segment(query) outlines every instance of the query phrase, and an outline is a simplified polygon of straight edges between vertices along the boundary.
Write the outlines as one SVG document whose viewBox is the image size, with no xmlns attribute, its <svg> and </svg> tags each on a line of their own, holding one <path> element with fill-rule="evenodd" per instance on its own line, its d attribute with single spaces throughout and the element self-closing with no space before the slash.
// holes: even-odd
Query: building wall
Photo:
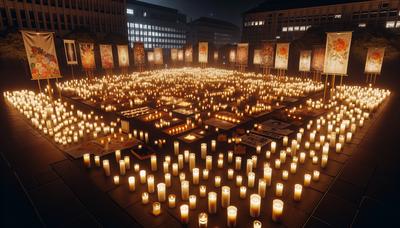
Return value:
<svg viewBox="0 0 400 228">
<path fill-rule="evenodd" d="M 0 0 L 0 30 L 4 30 L 8 28 L 27 29 L 42 31 L 53 31 L 60 35 L 65 34 L 76 29 L 82 29 L 97 33 L 114 33 L 126 35 L 126 4 L 125 0 Z"/>
<path fill-rule="evenodd" d="M 187 28 L 186 23 L 186 16 L 173 9 L 157 6 L 150 4 L 140 3 L 136 4 L 132 3 L 128 3 L 127 8 L 127 16 L 128 39 L 131 45 L 136 41 L 144 42 L 145 49 L 150 49 L 155 47 L 170 48 L 181 48 L 185 45 L 186 41 Z"/>
<path fill-rule="evenodd" d="M 280 39 L 288 41 L 301 37 L 308 28 L 315 27 L 322 27 L 329 30 L 345 30 L 380 27 L 385 28 L 400 33 L 400 1 L 396 0 L 377 1 L 376 0 L 362 2 L 304 8 L 293 9 L 274 11 L 250 13 L 243 15 L 243 27 L 242 40 L 258 45 L 263 40 L 267 40 Z"/>
</svg>

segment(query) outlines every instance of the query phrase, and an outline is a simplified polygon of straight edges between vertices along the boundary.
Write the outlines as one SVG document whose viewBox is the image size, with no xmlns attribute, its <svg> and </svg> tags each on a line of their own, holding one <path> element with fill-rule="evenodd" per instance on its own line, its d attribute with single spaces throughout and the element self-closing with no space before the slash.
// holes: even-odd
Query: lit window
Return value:
<svg viewBox="0 0 400 228">
<path fill-rule="evenodd" d="M 396 28 L 400 28 L 400 21 L 397 21 L 396 26 Z"/>
<path fill-rule="evenodd" d="M 305 31 L 306 29 L 306 27 L 305 26 L 301 26 L 300 29 L 300 31 Z"/>
<path fill-rule="evenodd" d="M 291 25 L 289 28 L 288 26 L 288 31 L 293 31 L 293 27 Z"/>
<path fill-rule="evenodd" d="M 276 36 L 276 39 L 280 39 L 280 36 Z"/>
<path fill-rule="evenodd" d="M 386 28 L 394 28 L 395 26 L 395 21 L 387 21 L 386 24 Z"/>
<path fill-rule="evenodd" d="M 143 17 L 146 17 L 147 16 L 147 12 L 145 10 L 143 13 Z"/>
<path fill-rule="evenodd" d="M 336 19 L 340 19 L 342 15 L 341 14 L 337 14 L 333 17 Z"/>
<path fill-rule="evenodd" d="M 359 22 L 358 27 L 362 28 L 366 27 L 366 23 L 360 23 Z"/>
<path fill-rule="evenodd" d="M 127 14 L 133 15 L 134 14 L 134 10 L 132 9 L 127 8 Z"/>
<path fill-rule="evenodd" d="M 258 26 L 258 21 L 256 21 L 255 24 L 255 26 Z"/>
<path fill-rule="evenodd" d="M 299 31 L 299 26 L 295 26 L 294 29 L 295 31 Z"/>
<path fill-rule="evenodd" d="M 287 32 L 288 28 L 287 30 L 287 27 L 282 27 L 282 32 Z"/>
<path fill-rule="evenodd" d="M 306 25 L 306 30 L 308 30 L 311 26 L 312 25 L 308 25 L 307 27 Z"/>
</svg>

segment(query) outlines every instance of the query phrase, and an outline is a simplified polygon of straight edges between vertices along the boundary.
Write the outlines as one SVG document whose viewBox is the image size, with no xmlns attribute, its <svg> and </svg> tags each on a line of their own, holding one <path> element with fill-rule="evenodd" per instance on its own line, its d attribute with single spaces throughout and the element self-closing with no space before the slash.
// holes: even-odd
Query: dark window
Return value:
<svg viewBox="0 0 400 228">
<path fill-rule="evenodd" d="M 25 10 L 20 10 L 20 14 L 22 25 L 22 27 L 26 28 L 27 27 L 28 27 L 27 23 L 27 19 Z"/>
<path fill-rule="evenodd" d="M 59 28 L 58 19 L 57 14 L 53 14 L 53 22 L 54 28 L 51 29 L 58 30 Z"/>
<path fill-rule="evenodd" d="M 0 8 L 1 19 L 4 27 L 7 27 L 8 25 L 8 21 L 6 13 L 6 10 L 4 8 Z"/>
<path fill-rule="evenodd" d="M 39 24 L 40 28 L 45 28 L 44 23 L 43 13 L 41 11 L 39 14 L 38 12 L 38 16 Z"/>
<path fill-rule="evenodd" d="M 61 30 L 65 30 L 66 29 L 65 24 L 65 19 L 63 14 L 60 15 L 60 20 Z"/>
<path fill-rule="evenodd" d="M 31 23 L 31 27 L 33 28 L 37 28 L 36 20 L 35 19 L 34 12 L 33 11 L 29 11 L 29 15 Z"/>
</svg>

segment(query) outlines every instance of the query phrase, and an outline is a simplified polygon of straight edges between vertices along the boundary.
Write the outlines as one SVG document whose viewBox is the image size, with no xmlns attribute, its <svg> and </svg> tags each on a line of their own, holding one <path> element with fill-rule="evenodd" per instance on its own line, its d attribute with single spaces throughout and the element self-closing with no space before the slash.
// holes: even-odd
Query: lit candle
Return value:
<svg viewBox="0 0 400 228">
<path fill-rule="evenodd" d="M 184 172 L 182 172 L 179 174 L 179 178 L 181 182 L 185 180 L 186 178 L 186 176 Z"/>
<path fill-rule="evenodd" d="M 311 175 L 309 174 L 305 174 L 304 177 L 304 186 L 307 187 L 310 185 L 311 181 Z"/>
<path fill-rule="evenodd" d="M 285 136 L 283 138 L 283 146 L 287 146 L 288 144 L 288 138 L 289 137 Z"/>
<path fill-rule="evenodd" d="M 209 170 L 207 169 L 203 169 L 202 174 L 203 172 L 203 178 L 204 180 L 208 180 L 209 174 Z"/>
<path fill-rule="evenodd" d="M 352 132 L 347 132 L 346 135 L 346 142 L 349 143 L 351 142 L 352 138 Z"/>
<path fill-rule="evenodd" d="M 261 153 L 261 146 L 257 145 L 256 148 L 256 153 L 259 154 Z"/>
<path fill-rule="evenodd" d="M 186 204 L 184 204 L 180 206 L 180 214 L 181 222 L 184 224 L 188 224 L 189 222 L 189 206 Z"/>
<path fill-rule="evenodd" d="M 199 168 L 196 168 L 192 169 L 192 183 L 196 185 L 199 184 Z"/>
<path fill-rule="evenodd" d="M 195 210 L 196 208 L 196 196 L 194 195 L 190 195 L 189 198 L 189 207 L 191 210 Z"/>
<path fill-rule="evenodd" d="M 228 169 L 227 174 L 228 172 L 227 178 L 228 176 L 228 180 L 232 180 L 234 176 L 234 170 L 232 169 Z"/>
<path fill-rule="evenodd" d="M 239 187 L 243 184 L 242 183 L 243 179 L 241 175 L 237 175 L 236 178 L 236 186 Z"/>
<path fill-rule="evenodd" d="M 249 174 L 247 173 L 252 172 L 253 164 L 253 160 L 251 159 L 247 159 L 246 166 L 246 174 Z"/>
<path fill-rule="evenodd" d="M 156 155 L 151 155 L 151 160 L 150 158 L 151 162 L 151 171 L 157 171 L 157 159 Z"/>
<path fill-rule="evenodd" d="M 272 175 L 272 168 L 268 167 L 264 167 L 264 179 L 267 185 L 269 186 L 271 185 Z"/>
<path fill-rule="evenodd" d="M 126 170 L 130 170 L 130 157 L 128 156 L 124 156 L 125 168 Z"/>
<path fill-rule="evenodd" d="M 140 168 L 139 164 L 134 164 L 134 170 L 135 172 L 139 172 Z"/>
<path fill-rule="evenodd" d="M 135 191 L 135 178 L 134 176 L 130 176 L 128 179 L 129 190 L 132 192 L 133 191 Z"/>
<path fill-rule="evenodd" d="M 207 155 L 206 158 L 206 169 L 208 170 L 212 170 L 212 156 L 211 155 Z"/>
<path fill-rule="evenodd" d="M 154 176 L 152 175 L 148 175 L 147 179 L 147 183 L 148 191 L 149 193 L 153 193 L 155 190 L 154 180 Z"/>
<path fill-rule="evenodd" d="M 281 197 L 283 194 L 283 189 L 284 185 L 281 183 L 277 183 L 276 186 L 276 191 L 275 193 L 277 197 Z"/>
<path fill-rule="evenodd" d="M 250 216 L 253 217 L 258 217 L 260 215 L 261 205 L 261 199 L 260 195 L 256 194 L 252 194 L 251 196 L 250 194 Z"/>
<path fill-rule="evenodd" d="M 293 162 L 292 162 L 290 166 L 290 172 L 293 174 L 295 174 L 297 169 L 297 163 Z"/>
<path fill-rule="evenodd" d="M 246 194 L 247 190 L 246 186 L 241 186 L 240 189 L 240 197 L 241 199 L 245 199 L 246 198 Z"/>
<path fill-rule="evenodd" d="M 249 188 L 253 188 L 255 183 L 255 173 L 253 172 L 249 172 L 248 175 L 248 186 Z"/>
<path fill-rule="evenodd" d="M 230 227 L 234 227 L 236 226 L 237 214 L 237 208 L 234 206 L 229 206 L 227 209 L 227 226 Z"/>
<path fill-rule="evenodd" d="M 173 163 L 172 166 L 172 175 L 174 176 L 178 176 L 178 171 L 179 173 L 178 168 L 178 164 L 177 163 Z"/>
<path fill-rule="evenodd" d="M 142 204 L 148 204 L 149 200 L 149 194 L 147 192 L 143 192 L 142 195 Z"/>
<path fill-rule="evenodd" d="M 174 141 L 174 154 L 177 155 L 179 154 L 179 142 L 178 141 Z"/>
<path fill-rule="evenodd" d="M 163 202 L 165 202 L 166 198 L 166 187 L 165 183 L 158 183 L 157 186 L 157 191 L 158 201 Z"/>
<path fill-rule="evenodd" d="M 258 184 L 258 194 L 263 198 L 265 197 L 266 193 L 266 183 L 264 179 L 259 179 Z"/>
<path fill-rule="evenodd" d="M 165 183 L 166 187 L 170 187 L 171 185 L 171 174 L 169 173 L 165 173 L 167 174 L 164 174 Z"/>
<path fill-rule="evenodd" d="M 284 204 L 284 202 L 282 200 L 278 199 L 274 199 L 272 203 L 272 220 L 275 222 L 277 222 L 281 220 L 283 212 Z"/>
<path fill-rule="evenodd" d="M 313 173 L 313 177 L 311 178 L 315 181 L 318 181 L 319 180 L 320 172 L 316 170 L 314 170 Z"/>
<path fill-rule="evenodd" d="M 340 153 L 342 149 L 342 145 L 339 141 L 337 144 L 336 142 L 336 152 L 339 153 Z"/>
<path fill-rule="evenodd" d="M 113 177 L 114 183 L 115 185 L 119 185 L 120 183 L 120 179 L 118 175 L 116 175 Z"/>
<path fill-rule="evenodd" d="M 275 159 L 275 167 L 276 169 L 280 169 L 281 165 L 281 160 L 279 159 Z"/>
<path fill-rule="evenodd" d="M 121 151 L 120 150 L 116 150 L 115 153 L 115 157 L 117 163 L 120 159 L 121 161 Z"/>
<path fill-rule="evenodd" d="M 217 162 L 217 167 L 219 168 L 223 168 L 223 159 L 218 159 Z"/>
<path fill-rule="evenodd" d="M 227 186 L 222 186 L 221 195 L 221 205 L 223 208 L 227 208 L 230 204 L 230 188 Z"/>
<path fill-rule="evenodd" d="M 104 161 L 103 159 L 103 169 L 106 176 L 110 176 L 110 167 L 109 160 L 105 159 Z"/>
<path fill-rule="evenodd" d="M 208 212 L 211 214 L 215 214 L 217 211 L 217 193 L 213 192 L 209 192 L 208 195 Z"/>
<path fill-rule="evenodd" d="M 170 194 L 168 197 L 168 204 L 169 208 L 175 208 L 176 204 L 176 196 L 174 194 Z"/>
<path fill-rule="evenodd" d="M 199 193 L 200 197 L 206 197 L 207 192 L 206 191 L 206 186 L 205 185 L 201 185 L 200 187 L 199 185 Z"/>
<path fill-rule="evenodd" d="M 240 170 L 241 168 L 241 157 L 237 156 L 236 158 L 235 156 L 235 168 L 236 170 Z"/>
<path fill-rule="evenodd" d="M 163 164 L 163 171 L 164 173 L 168 173 L 169 171 L 169 163 L 166 161 L 164 161 Z"/>
<path fill-rule="evenodd" d="M 139 172 L 140 178 L 140 182 L 141 184 L 145 184 L 146 182 L 147 177 L 146 174 L 146 170 L 140 170 Z"/>
<path fill-rule="evenodd" d="M 282 180 L 288 180 L 289 172 L 287 170 L 283 170 L 282 173 Z"/>
<path fill-rule="evenodd" d="M 184 165 L 184 158 L 182 154 L 179 154 L 178 157 L 178 167 L 179 169 L 183 169 Z"/>
<path fill-rule="evenodd" d="M 270 150 L 271 148 L 271 153 L 275 153 L 276 151 L 276 143 L 277 142 L 273 141 L 271 142 L 271 146 Z"/>
<path fill-rule="evenodd" d="M 125 175 L 126 171 L 125 166 L 125 161 L 124 160 L 120 160 L 119 163 L 120 175 Z"/>
<path fill-rule="evenodd" d="M 194 167 L 195 169 L 195 160 L 196 156 L 195 153 L 190 153 L 189 156 L 189 168 L 191 171 Z"/>
<path fill-rule="evenodd" d="M 298 184 L 295 184 L 294 189 L 294 200 L 296 201 L 300 201 L 302 192 L 302 185 Z"/>
<path fill-rule="evenodd" d="M 215 176 L 215 187 L 220 187 L 221 185 L 221 177 L 219 176 Z"/>
<path fill-rule="evenodd" d="M 228 163 L 231 163 L 233 160 L 233 153 L 234 152 L 230 151 L 228 153 Z"/>
<path fill-rule="evenodd" d="M 204 159 L 206 158 L 207 154 L 207 144 L 205 143 L 201 143 L 201 158 Z"/>
<path fill-rule="evenodd" d="M 83 158 L 84 164 L 86 168 L 90 168 L 91 164 L 90 155 L 89 153 L 85 153 L 84 155 L 83 153 Z"/>
<path fill-rule="evenodd" d="M 155 202 L 151 205 L 153 206 L 153 210 L 152 211 L 153 215 L 158 216 L 161 212 L 161 204 L 159 202 Z"/>
<path fill-rule="evenodd" d="M 326 167 L 328 160 L 328 155 L 327 154 L 323 154 L 321 160 L 321 167 L 324 168 Z"/>
<path fill-rule="evenodd" d="M 95 157 L 94 155 L 95 165 L 95 166 L 100 167 L 100 156 L 96 155 Z"/>
<path fill-rule="evenodd" d="M 299 162 L 302 164 L 304 164 L 306 156 L 306 155 L 303 151 L 302 153 L 301 151 L 300 156 Z"/>
<path fill-rule="evenodd" d="M 216 140 L 211 140 L 211 149 L 214 153 L 216 150 Z"/>
<path fill-rule="evenodd" d="M 296 155 L 297 149 L 297 144 L 298 146 L 297 140 L 293 139 L 291 142 L 291 155 L 294 156 Z"/>
<path fill-rule="evenodd" d="M 317 164 L 319 159 L 318 158 L 317 156 L 313 156 L 312 161 L 313 164 Z"/>
<path fill-rule="evenodd" d="M 189 182 L 185 180 L 181 182 L 181 196 L 182 200 L 188 200 L 189 196 Z"/>
<path fill-rule="evenodd" d="M 198 224 L 199 228 L 207 228 L 208 222 L 208 217 L 207 213 L 200 213 L 198 217 Z"/>
<path fill-rule="evenodd" d="M 257 220 L 254 220 L 253 223 L 253 228 L 262 228 L 262 224 L 261 221 Z"/>
<path fill-rule="evenodd" d="M 280 161 L 281 163 L 285 163 L 286 159 L 286 153 L 283 149 L 280 153 Z"/>
</svg>

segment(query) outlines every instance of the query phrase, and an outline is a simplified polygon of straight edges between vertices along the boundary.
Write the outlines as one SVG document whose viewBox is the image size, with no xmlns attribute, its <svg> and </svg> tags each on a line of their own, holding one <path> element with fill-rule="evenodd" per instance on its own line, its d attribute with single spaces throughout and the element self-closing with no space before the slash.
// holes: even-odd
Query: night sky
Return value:
<svg viewBox="0 0 400 228">
<path fill-rule="evenodd" d="M 196 19 L 200 17 L 210 17 L 223 20 L 228 21 L 239 26 L 239 28 L 242 20 L 241 14 L 247 10 L 256 6 L 260 3 L 264 2 L 266 0 L 141 0 L 141 1 L 163 6 L 177 9 L 182 13 L 186 14 L 189 21 Z"/>
</svg>

